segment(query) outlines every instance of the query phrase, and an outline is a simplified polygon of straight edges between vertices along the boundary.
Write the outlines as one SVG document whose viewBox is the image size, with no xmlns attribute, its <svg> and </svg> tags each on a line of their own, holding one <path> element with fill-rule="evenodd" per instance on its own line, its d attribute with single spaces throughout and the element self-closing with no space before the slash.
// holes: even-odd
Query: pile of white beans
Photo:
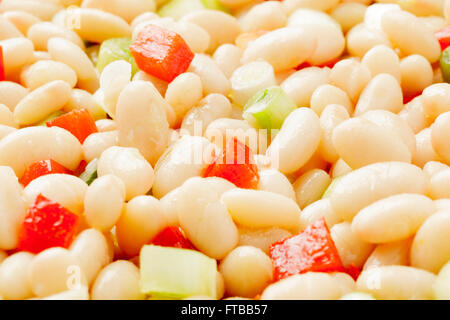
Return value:
<svg viewBox="0 0 450 320">
<path fill-rule="evenodd" d="M 6 81 L 0 82 L 0 299 L 146 299 L 139 286 L 139 251 L 167 226 L 180 226 L 198 250 L 217 261 L 217 298 L 300 299 L 450 299 L 450 195 L 450 85 L 443 80 L 438 61 L 442 52 L 434 33 L 450 24 L 450 0 L 397 1 L 393 0 L 217 0 L 231 12 L 204 10 L 190 12 L 176 20 L 155 14 L 165 0 L 1 0 L 0 5 L 0 45 L 3 49 Z M 224 141 L 216 132 L 242 140 L 259 134 L 242 116 L 242 107 L 259 90 L 279 85 L 298 107 L 268 144 L 253 149 L 260 177 L 257 190 L 240 189 L 225 179 L 200 177 Z M 169 84 L 141 71 L 132 77 L 130 64 L 119 60 L 108 65 L 100 75 L 94 64 L 100 44 L 107 39 L 125 37 L 135 39 L 141 29 L 150 23 L 179 33 L 196 55 L 188 69 Z M 310 272 L 289 277 L 274 284 L 269 248 L 272 243 L 297 234 L 324 216 L 344 266 L 353 265 L 363 271 L 356 282 L 348 274 Z M 14 251 L 18 243 L 18 231 L 27 211 L 39 193 L 81 216 L 82 223 L 70 248 L 50 248 L 38 254 Z M 51 158 L 72 171 L 83 161 L 98 159 L 98 178 L 90 185 L 73 175 L 53 174 L 37 178 L 24 188 L 18 181 L 31 163 Z M 81 143 L 65 129 L 37 125 L 53 112 L 88 108 L 100 130 Z M 267 163 L 274 155 L 279 160 L 276 167 Z M 404 97 L 416 96 L 413 100 L 404 105 Z M 200 161 L 191 160 L 200 153 Z M 338 60 L 332 67 L 323 66 Z"/>
</svg>

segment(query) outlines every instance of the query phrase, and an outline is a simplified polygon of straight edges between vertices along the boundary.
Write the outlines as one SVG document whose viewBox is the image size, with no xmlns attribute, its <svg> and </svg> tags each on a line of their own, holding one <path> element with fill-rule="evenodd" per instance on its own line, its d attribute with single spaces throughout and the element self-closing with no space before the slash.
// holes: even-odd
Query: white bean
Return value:
<svg viewBox="0 0 450 320">
<path fill-rule="evenodd" d="M 259 172 L 259 176 L 260 178 L 258 186 L 258 190 L 264 191 L 268 191 L 282 195 L 295 201 L 296 200 L 296 196 L 294 188 L 286 176 L 279 171 L 274 169 L 270 169 L 268 170 L 264 170 Z"/>
<path fill-rule="evenodd" d="M 21 85 L 14 82 L 6 81 L 0 81 L 0 103 L 6 105 L 13 112 L 16 106 L 29 92 L 26 88 L 22 87 Z"/>
<path fill-rule="evenodd" d="M 86 138 L 82 146 L 83 150 L 84 158 L 87 162 L 90 162 L 96 158 L 100 158 L 101 154 L 106 150 L 111 147 L 118 145 L 118 135 L 117 131 L 113 130 L 114 131 L 101 132 L 92 134 Z"/>
<path fill-rule="evenodd" d="M 400 83 L 402 79 L 401 75 L 400 60 L 398 56 L 394 50 L 387 46 L 383 45 L 377 45 L 368 51 L 364 56 L 361 62 L 363 65 L 367 66 L 371 73 L 373 77 L 380 74 L 389 74 L 393 76 Z"/>
<path fill-rule="evenodd" d="M 63 63 L 49 60 L 41 60 L 26 68 L 22 70 L 21 77 L 21 83 L 23 83 L 25 87 L 29 88 L 30 90 L 34 90 L 46 84 L 56 80 L 60 80 L 64 81 L 68 84 L 73 88 L 77 83 L 77 76 L 74 70 L 70 68 L 70 67 Z"/>
<path fill-rule="evenodd" d="M 34 257 L 33 254 L 26 252 L 18 252 L 10 256 L 3 261 L 0 267 L 0 293 L 4 299 L 19 300 L 24 300 L 32 297 L 33 295 L 28 279 L 28 268 Z"/>
<path fill-rule="evenodd" d="M 207 55 L 203 54 L 196 54 L 189 67 L 188 71 L 192 72 L 196 74 L 200 77 L 202 83 L 203 93 L 205 95 L 215 93 L 219 93 L 227 96 L 231 88 L 229 81 L 212 58 Z"/>
<path fill-rule="evenodd" d="M 412 240 L 411 238 L 405 240 L 377 245 L 377 246 L 369 257 L 364 265 L 364 269 L 368 269 L 374 267 L 384 266 L 391 265 L 402 265 L 406 266 L 409 265 L 409 256 Z"/>
<path fill-rule="evenodd" d="M 325 218 L 327 226 L 331 228 L 335 225 L 341 222 L 342 219 L 339 217 L 333 209 L 329 198 L 325 198 L 317 201 L 311 204 L 303 209 L 300 218 L 300 230 L 304 230 L 308 226 L 312 224 L 322 217 Z"/>
<path fill-rule="evenodd" d="M 46 51 L 47 47 L 48 40 L 53 37 L 64 38 L 72 42 L 79 47 L 84 50 L 85 48 L 84 42 L 81 39 L 76 33 L 70 30 L 61 27 L 53 23 L 47 22 L 39 22 L 30 27 L 27 32 L 27 38 L 33 42 L 35 50 Z"/>
</svg>

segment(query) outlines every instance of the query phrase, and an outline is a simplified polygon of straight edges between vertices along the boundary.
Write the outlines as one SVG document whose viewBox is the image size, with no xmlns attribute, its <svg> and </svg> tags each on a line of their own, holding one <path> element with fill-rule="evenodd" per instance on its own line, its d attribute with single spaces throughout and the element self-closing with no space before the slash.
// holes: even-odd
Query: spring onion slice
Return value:
<svg viewBox="0 0 450 320">
<path fill-rule="evenodd" d="M 93 181 L 97 179 L 98 175 L 97 173 L 97 169 L 98 159 L 94 159 L 87 165 L 85 171 L 80 175 L 80 179 L 81 179 L 87 183 L 88 185 L 92 184 Z"/>
<path fill-rule="evenodd" d="M 131 38 L 115 38 L 104 41 L 101 46 L 98 55 L 97 68 L 101 73 L 105 67 L 112 62 L 119 60 L 124 60 L 130 63 L 132 67 L 132 76 L 134 76 L 139 70 L 129 48 L 133 43 Z"/>
</svg>

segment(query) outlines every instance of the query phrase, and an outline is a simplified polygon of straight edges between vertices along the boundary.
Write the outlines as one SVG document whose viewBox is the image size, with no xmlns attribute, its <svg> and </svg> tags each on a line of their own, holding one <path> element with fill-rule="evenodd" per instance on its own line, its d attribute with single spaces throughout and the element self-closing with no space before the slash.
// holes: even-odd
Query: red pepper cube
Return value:
<svg viewBox="0 0 450 320">
<path fill-rule="evenodd" d="M 79 220 L 79 216 L 71 212 L 59 204 L 48 199 L 41 194 L 37 196 L 34 203 L 29 209 L 19 231 L 19 240 L 18 249 L 21 251 L 26 251 L 34 253 L 38 253 L 49 248 L 56 247 L 68 248 L 70 245 L 75 235 Z"/>
<path fill-rule="evenodd" d="M 274 279 L 277 281 L 293 275 L 309 272 L 343 272 L 344 268 L 341 261 L 339 254 L 332 239 L 324 218 L 322 218 L 317 221 L 308 227 L 300 234 L 273 244 L 270 248 L 270 254 L 274 268 Z"/>
<path fill-rule="evenodd" d="M 163 230 L 152 240 L 152 244 L 165 247 L 170 247 L 195 250 L 195 249 L 192 243 L 186 238 L 181 229 L 182 228 L 171 226 L 173 227 L 168 227 Z"/>
<path fill-rule="evenodd" d="M 182 37 L 174 32 L 151 24 L 148 25 L 139 33 L 137 38 L 130 48 L 132 54 L 135 59 L 139 69 L 147 73 L 165 81 L 170 82 L 178 76 L 186 71 L 194 57 L 194 53 L 190 49 Z"/>
<path fill-rule="evenodd" d="M 441 46 L 442 51 L 443 51 L 448 47 L 450 46 L 450 26 L 448 26 L 436 32 L 435 35 Z"/>
<path fill-rule="evenodd" d="M 0 47 L 0 81 L 4 81 L 5 79 L 5 70 L 4 66 L 3 49 L 1 45 Z"/>
<path fill-rule="evenodd" d="M 32 181 L 38 178 L 38 177 L 50 174 L 72 174 L 72 172 L 57 162 L 51 159 L 43 160 L 36 162 L 32 164 L 28 167 L 23 175 L 20 180 L 20 183 L 25 187 Z"/>
<path fill-rule="evenodd" d="M 87 109 L 75 109 L 75 110 L 60 116 L 46 123 L 47 126 L 50 127 L 56 126 L 65 129 L 70 132 L 82 143 L 83 143 L 88 136 L 99 131 L 98 130 L 95 121 Z"/>
<path fill-rule="evenodd" d="M 236 138 L 233 138 L 228 141 L 224 151 L 205 171 L 203 175 L 205 177 L 219 177 L 227 180 L 233 183 L 239 188 L 256 189 L 259 182 L 259 178 L 258 169 L 253 160 L 253 153 L 251 149 Z"/>
</svg>

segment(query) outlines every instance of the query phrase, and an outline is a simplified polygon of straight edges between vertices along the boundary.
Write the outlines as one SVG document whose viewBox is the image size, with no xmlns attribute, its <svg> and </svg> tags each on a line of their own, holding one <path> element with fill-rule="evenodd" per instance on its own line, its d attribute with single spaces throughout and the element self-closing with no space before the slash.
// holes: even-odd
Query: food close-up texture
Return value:
<svg viewBox="0 0 450 320">
<path fill-rule="evenodd" d="M 184 300 L 450 300 L 450 0 L 0 0 L 0 300 Z"/>
</svg>

